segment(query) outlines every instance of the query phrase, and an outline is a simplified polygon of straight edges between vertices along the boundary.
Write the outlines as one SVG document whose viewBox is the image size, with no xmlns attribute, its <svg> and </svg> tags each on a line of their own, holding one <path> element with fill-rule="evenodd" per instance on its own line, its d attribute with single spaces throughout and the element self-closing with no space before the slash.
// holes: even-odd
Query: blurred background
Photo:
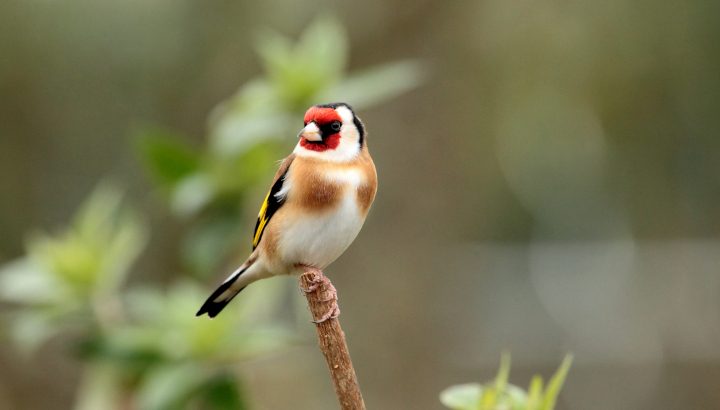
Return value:
<svg viewBox="0 0 720 410">
<path fill-rule="evenodd" d="M 0 409 L 331 409 L 338 405 L 295 278 L 275 278 L 249 287 L 213 322 L 192 317 L 202 301 L 250 252 L 252 227 L 278 162 L 291 151 L 305 111 L 311 104 L 342 101 L 353 105 L 369 131 L 368 144 L 379 174 L 379 192 L 364 228 L 352 246 L 326 272 L 339 291 L 343 326 L 367 406 L 372 409 L 442 409 L 438 394 L 449 385 L 493 378 L 503 348 L 513 353 L 512 383 L 527 387 L 532 374 L 552 375 L 567 351 L 575 357 L 557 406 L 560 410 L 716 408 L 720 405 L 720 81 L 720 2 L 705 0 L 670 3 L 640 1 L 466 0 L 453 2 L 374 0 L 360 2 L 184 0 L 167 1 L 5 0 L 0 3 L 0 263 Z"/>
</svg>

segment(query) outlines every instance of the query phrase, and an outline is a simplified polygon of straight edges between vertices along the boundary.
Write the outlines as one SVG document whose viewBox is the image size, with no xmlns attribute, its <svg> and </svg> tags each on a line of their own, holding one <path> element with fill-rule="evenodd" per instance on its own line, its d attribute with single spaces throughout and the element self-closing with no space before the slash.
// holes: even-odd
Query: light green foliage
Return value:
<svg viewBox="0 0 720 410">
<path fill-rule="evenodd" d="M 113 408 L 129 388 L 137 391 L 135 399 L 140 409 L 183 409 L 189 403 L 200 401 L 213 409 L 243 409 L 234 373 L 218 369 L 218 364 L 229 364 L 263 354 L 285 346 L 290 339 L 290 333 L 271 318 L 279 306 L 281 292 L 277 292 L 278 282 L 261 283 L 248 297 L 228 307 L 228 312 L 213 321 L 195 319 L 194 313 L 207 296 L 207 290 L 197 282 L 181 281 L 165 291 L 144 287 L 127 290 L 123 286 L 131 267 L 147 243 L 147 231 L 137 214 L 122 204 L 120 191 L 102 182 L 79 211 L 68 228 L 57 236 L 37 234 L 28 241 L 28 256 L 5 266 L 0 273 L 0 298 L 17 306 L 12 316 L 11 334 L 19 346 L 29 353 L 50 336 L 72 330 L 78 345 L 77 351 L 89 361 L 77 404 L 78 409 Z M 217 391 L 218 395 L 207 396 L 207 391 Z"/>
<path fill-rule="evenodd" d="M 277 320 L 286 282 L 267 280 L 255 284 L 212 321 L 193 317 L 208 295 L 207 276 L 218 277 L 237 249 L 250 249 L 251 227 L 242 227 L 249 199 L 257 199 L 258 208 L 280 159 L 289 154 L 305 110 L 314 104 L 343 101 L 360 108 L 383 102 L 417 86 L 422 78 L 418 63 L 406 61 L 384 65 L 354 76 L 345 74 L 348 58 L 348 40 L 343 28 L 331 19 L 318 19 L 294 42 L 276 33 L 267 32 L 259 38 L 257 46 L 266 74 L 247 83 L 226 101 L 219 104 L 210 115 L 207 146 L 192 146 L 176 133 L 156 127 L 139 131 L 137 148 L 157 189 L 168 200 L 168 209 L 187 226 L 181 254 L 185 275 L 164 289 L 148 286 L 127 287 L 126 279 L 148 240 L 148 223 L 123 204 L 121 191 L 101 182 L 65 231 L 57 235 L 35 234 L 27 243 L 27 256 L 0 269 L 0 299 L 13 304 L 10 333 L 18 346 L 29 353 L 52 335 L 63 334 L 75 341 L 74 349 L 86 362 L 75 409 L 80 410 L 135 408 L 142 410 L 179 410 L 183 409 L 246 410 L 239 373 L 232 364 L 286 347 L 293 338 L 287 326 Z"/>
<path fill-rule="evenodd" d="M 38 233 L 30 237 L 27 246 L 27 256 L 4 266 L 0 272 L 0 299 L 24 306 L 18 311 L 13 324 L 12 335 L 23 349 L 30 350 L 63 328 L 69 326 L 85 327 L 88 323 L 112 316 L 118 290 L 147 241 L 147 232 L 139 217 L 129 209 L 121 205 L 121 195 L 118 190 L 102 182 L 79 211 L 68 229 L 56 236 Z"/>
<path fill-rule="evenodd" d="M 277 311 L 281 302 L 280 281 L 264 281 L 255 285 L 252 292 L 248 292 L 227 307 L 224 312 L 213 320 L 199 320 L 193 316 L 207 297 L 207 290 L 198 287 L 194 281 L 181 281 L 164 292 L 154 289 L 145 288 L 128 292 L 126 297 L 129 316 L 133 324 L 112 328 L 113 336 L 109 342 L 121 341 L 108 348 L 121 352 L 125 350 L 137 350 L 150 351 L 171 361 L 184 360 L 207 360 L 217 363 L 230 363 L 256 356 L 286 344 L 289 335 L 286 329 L 273 320 L 273 313 Z"/>
<path fill-rule="evenodd" d="M 310 26 L 294 45 L 291 40 L 277 34 L 269 33 L 261 36 L 257 49 L 262 58 L 267 74 L 268 81 L 276 92 L 278 97 L 289 109 L 301 109 L 308 104 L 313 96 L 320 90 L 339 82 L 344 74 L 348 56 L 347 36 L 343 28 L 332 20 L 320 19 Z"/>
<path fill-rule="evenodd" d="M 138 402 L 141 409 L 165 409 L 184 408 L 183 404 L 202 401 L 211 409 L 237 409 L 244 408 L 238 388 L 237 375 L 221 367 L 274 351 L 287 345 L 291 336 L 287 328 L 277 323 L 272 317 L 277 310 L 282 293 L 278 291 L 279 281 L 266 281 L 257 284 L 252 292 L 227 307 L 225 312 L 212 321 L 196 319 L 192 316 L 207 296 L 206 292 L 187 282 L 176 285 L 163 295 L 154 290 L 144 290 L 130 295 L 132 316 L 137 319 L 138 325 L 118 328 L 111 340 L 122 344 L 109 347 L 116 355 L 123 356 L 124 352 L 143 351 L 146 356 L 159 358 L 157 366 L 153 366 L 145 375 L 138 393 Z"/>
<path fill-rule="evenodd" d="M 133 264 L 147 243 L 147 232 L 141 219 L 121 201 L 120 191 L 102 182 L 81 208 L 68 228 L 56 237 L 38 233 L 28 241 L 28 256 L 5 266 L 0 273 L 0 298 L 17 306 L 12 316 L 11 334 L 19 346 L 29 353 L 47 338 L 59 333 L 72 331 L 77 343 L 76 351 L 88 361 L 77 404 L 78 409 L 114 408 L 128 391 L 136 391 L 131 396 L 141 410 L 185 409 L 191 403 L 203 402 L 210 409 L 243 409 L 236 373 L 217 365 L 228 365 L 282 348 L 288 344 L 291 333 L 272 318 L 280 306 L 282 292 L 277 291 L 282 282 L 268 281 L 258 284 L 247 296 L 228 306 L 225 313 L 213 321 L 196 319 L 193 315 L 207 296 L 207 290 L 196 281 L 182 280 L 163 291 L 148 287 L 126 289 L 123 285 Z M 218 392 L 209 396 L 208 391 Z"/>
<path fill-rule="evenodd" d="M 414 61 L 404 61 L 382 65 L 368 69 L 349 77 L 343 82 L 321 91 L 315 100 L 324 101 L 334 101 L 343 100 L 352 101 L 353 108 L 358 109 L 384 102 L 417 87 L 424 77 L 424 73 L 419 63 Z"/>
<path fill-rule="evenodd" d="M 527 392 L 521 388 L 508 383 L 510 368 L 510 354 L 504 353 L 501 360 L 501 365 L 495 380 L 484 385 L 474 383 L 452 386 L 440 393 L 440 401 L 447 407 L 454 410 L 553 410 L 558 396 L 570 367 L 572 360 L 572 355 L 567 355 L 556 372 L 551 378 L 544 392 L 542 377 L 538 375 L 533 377 Z"/>
<path fill-rule="evenodd" d="M 199 158 L 192 146 L 182 143 L 176 136 L 171 133 L 161 129 L 145 129 L 139 134 L 141 143 L 139 147 L 144 157 L 147 158 L 152 166 L 150 169 L 152 175 L 161 185 L 166 186 L 171 185 L 176 183 L 189 174 L 197 170 L 199 166 Z"/>
</svg>

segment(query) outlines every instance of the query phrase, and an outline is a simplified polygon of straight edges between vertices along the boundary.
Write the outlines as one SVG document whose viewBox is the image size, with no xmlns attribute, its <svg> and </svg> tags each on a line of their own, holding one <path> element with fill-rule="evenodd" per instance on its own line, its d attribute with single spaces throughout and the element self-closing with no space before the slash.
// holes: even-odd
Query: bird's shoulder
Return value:
<svg viewBox="0 0 720 410">
<path fill-rule="evenodd" d="M 272 185 L 275 185 L 279 178 L 285 174 L 288 170 L 296 158 L 296 154 L 292 152 L 289 156 L 282 160 L 278 170 L 275 175 L 273 179 Z"/>
</svg>

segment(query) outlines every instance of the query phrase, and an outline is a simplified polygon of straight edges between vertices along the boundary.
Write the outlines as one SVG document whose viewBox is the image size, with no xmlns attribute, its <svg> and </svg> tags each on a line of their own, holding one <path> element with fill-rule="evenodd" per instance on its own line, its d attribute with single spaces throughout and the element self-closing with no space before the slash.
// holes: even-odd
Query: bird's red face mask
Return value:
<svg viewBox="0 0 720 410">
<path fill-rule="evenodd" d="M 306 113 L 304 119 L 306 126 L 298 135 L 301 138 L 300 145 L 305 148 L 313 151 L 322 152 L 328 149 L 336 149 L 340 143 L 342 122 L 341 118 L 335 109 L 331 108 L 312 107 Z"/>
</svg>

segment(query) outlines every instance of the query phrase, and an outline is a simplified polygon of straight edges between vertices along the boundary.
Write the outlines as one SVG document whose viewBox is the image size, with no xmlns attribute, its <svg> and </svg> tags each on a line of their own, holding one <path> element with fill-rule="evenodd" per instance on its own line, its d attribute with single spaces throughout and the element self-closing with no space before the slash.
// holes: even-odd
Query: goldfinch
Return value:
<svg viewBox="0 0 720 410">
<path fill-rule="evenodd" d="M 375 167 L 368 151 L 363 124 L 350 106 L 343 102 L 311 107 L 304 116 L 304 127 L 298 135 L 300 139 L 292 154 L 282 161 L 259 213 L 253 237 L 253 250 L 247 260 L 216 289 L 199 310 L 196 316 L 206 314 L 212 319 L 244 288 L 257 280 L 278 275 L 300 275 L 307 271 L 316 272 L 316 283 L 322 277 L 322 271 L 346 250 L 360 231 L 376 194 L 377 178 Z M 331 284 L 332 304 L 323 320 L 339 315 L 336 293 Z"/>
</svg>

